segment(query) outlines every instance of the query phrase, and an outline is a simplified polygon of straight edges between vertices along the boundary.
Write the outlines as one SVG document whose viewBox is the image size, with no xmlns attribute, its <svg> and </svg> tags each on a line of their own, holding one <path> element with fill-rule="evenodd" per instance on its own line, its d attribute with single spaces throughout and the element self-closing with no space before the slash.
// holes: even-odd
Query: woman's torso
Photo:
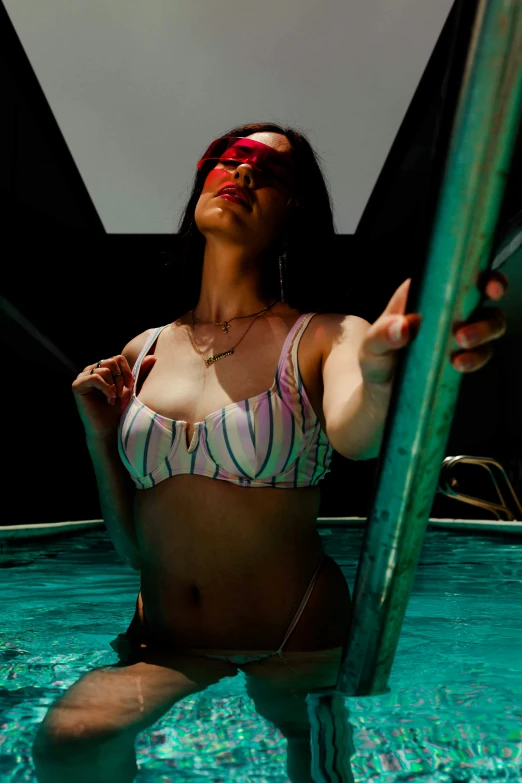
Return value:
<svg viewBox="0 0 522 783">
<path fill-rule="evenodd" d="M 322 545 L 315 526 L 321 494 L 318 485 L 294 488 L 246 487 L 201 475 L 182 474 L 169 477 L 152 487 L 135 492 L 135 525 L 141 552 L 141 588 L 146 618 L 161 638 L 184 647 L 235 649 L 277 649 L 301 600 L 321 553 Z M 277 305 L 270 316 L 258 319 L 233 354 L 208 368 L 192 344 L 192 329 L 186 316 L 162 330 L 151 350 L 158 360 L 142 385 L 139 377 L 135 392 L 143 406 L 169 419 L 188 422 L 181 435 L 186 437 L 185 450 L 190 446 L 197 424 L 211 413 L 231 403 L 253 397 L 270 388 L 286 337 L 301 313 L 284 305 Z M 326 558 L 303 616 L 287 645 L 287 649 L 313 649 L 342 645 L 349 609 L 349 592 L 340 569 L 330 558 Z M 321 316 L 315 315 L 304 330 L 297 348 L 298 369 L 311 406 L 323 430 L 321 358 L 318 339 L 313 339 Z M 196 327 L 196 338 L 202 348 L 212 340 L 213 355 L 234 346 L 246 329 L 238 319 L 225 337 L 214 325 Z"/>
</svg>

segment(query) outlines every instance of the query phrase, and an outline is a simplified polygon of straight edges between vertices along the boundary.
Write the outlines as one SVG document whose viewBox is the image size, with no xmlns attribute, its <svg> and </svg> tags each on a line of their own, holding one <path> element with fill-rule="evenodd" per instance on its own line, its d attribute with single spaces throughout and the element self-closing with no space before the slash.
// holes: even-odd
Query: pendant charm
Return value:
<svg viewBox="0 0 522 783">
<path fill-rule="evenodd" d="M 208 358 L 209 359 L 205 359 L 205 364 L 206 362 L 207 368 L 209 366 L 220 359 L 233 354 L 234 353 L 234 349 L 229 349 L 227 351 Z"/>
<path fill-rule="evenodd" d="M 227 321 L 225 321 L 223 327 L 222 326 L 222 331 L 226 334 L 227 334 L 229 329 L 229 325 Z"/>
</svg>

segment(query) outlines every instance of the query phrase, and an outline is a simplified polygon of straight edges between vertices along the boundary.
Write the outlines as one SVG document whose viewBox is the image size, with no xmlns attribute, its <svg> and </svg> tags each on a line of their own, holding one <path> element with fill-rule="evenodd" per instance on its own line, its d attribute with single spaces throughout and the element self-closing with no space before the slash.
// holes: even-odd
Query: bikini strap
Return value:
<svg viewBox="0 0 522 783">
<path fill-rule="evenodd" d="M 160 326 L 153 330 L 146 340 L 144 345 L 132 369 L 132 376 L 133 380 L 132 385 L 132 392 L 134 395 L 138 376 L 143 358 L 148 352 L 160 333 L 166 326 Z"/>
<path fill-rule="evenodd" d="M 297 333 L 298 333 L 301 328 L 302 324 L 306 322 L 314 313 L 305 313 L 298 317 L 288 333 L 282 348 L 277 369 L 277 376 L 281 377 L 285 369 L 285 365 L 287 364 L 291 346 Z"/>
<path fill-rule="evenodd" d="M 313 589 L 326 553 L 323 551 L 314 573 L 307 589 L 304 595 L 300 605 L 295 615 L 277 652 L 279 656 L 284 646 L 297 625 L 302 614 L 306 606 Z"/>
<path fill-rule="evenodd" d="M 310 321 L 316 314 L 315 312 L 306 313 L 300 325 L 298 333 L 295 336 L 295 338 L 292 343 L 291 352 L 291 360 L 296 384 L 298 384 L 301 388 L 300 378 L 300 374 L 297 357 L 298 349 L 300 341 Z"/>
</svg>

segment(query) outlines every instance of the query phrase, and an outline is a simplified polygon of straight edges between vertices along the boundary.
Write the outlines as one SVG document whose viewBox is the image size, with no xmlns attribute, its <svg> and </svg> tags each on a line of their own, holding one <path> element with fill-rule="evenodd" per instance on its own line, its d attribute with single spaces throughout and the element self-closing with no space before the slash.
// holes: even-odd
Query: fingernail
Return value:
<svg viewBox="0 0 522 783">
<path fill-rule="evenodd" d="M 474 327 L 470 327 L 464 331 L 459 332 L 457 341 L 462 347 L 467 348 L 471 347 L 478 337 L 479 336 L 478 331 Z"/>
<path fill-rule="evenodd" d="M 472 368 L 473 366 L 473 362 L 474 361 L 469 358 L 465 357 L 460 357 L 457 361 L 457 369 L 460 371 L 468 370 Z"/>
<path fill-rule="evenodd" d="M 505 294 L 505 289 L 499 281 L 494 280 L 490 282 L 488 287 L 492 298 L 496 300 L 501 298 Z"/>
<path fill-rule="evenodd" d="M 403 326 L 404 324 L 403 319 L 398 318 L 391 323 L 388 330 L 389 337 L 392 343 L 396 343 L 401 342 L 403 335 Z"/>
</svg>

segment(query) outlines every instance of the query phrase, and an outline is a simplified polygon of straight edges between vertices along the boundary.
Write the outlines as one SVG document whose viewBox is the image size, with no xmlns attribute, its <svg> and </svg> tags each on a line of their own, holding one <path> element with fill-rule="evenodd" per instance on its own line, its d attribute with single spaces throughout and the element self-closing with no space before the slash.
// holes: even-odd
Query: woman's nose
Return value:
<svg viewBox="0 0 522 783">
<path fill-rule="evenodd" d="M 249 186 L 253 186 L 254 181 L 253 172 L 251 165 L 246 163 L 241 163 L 237 168 L 234 174 L 234 179 L 239 179 Z"/>
</svg>

